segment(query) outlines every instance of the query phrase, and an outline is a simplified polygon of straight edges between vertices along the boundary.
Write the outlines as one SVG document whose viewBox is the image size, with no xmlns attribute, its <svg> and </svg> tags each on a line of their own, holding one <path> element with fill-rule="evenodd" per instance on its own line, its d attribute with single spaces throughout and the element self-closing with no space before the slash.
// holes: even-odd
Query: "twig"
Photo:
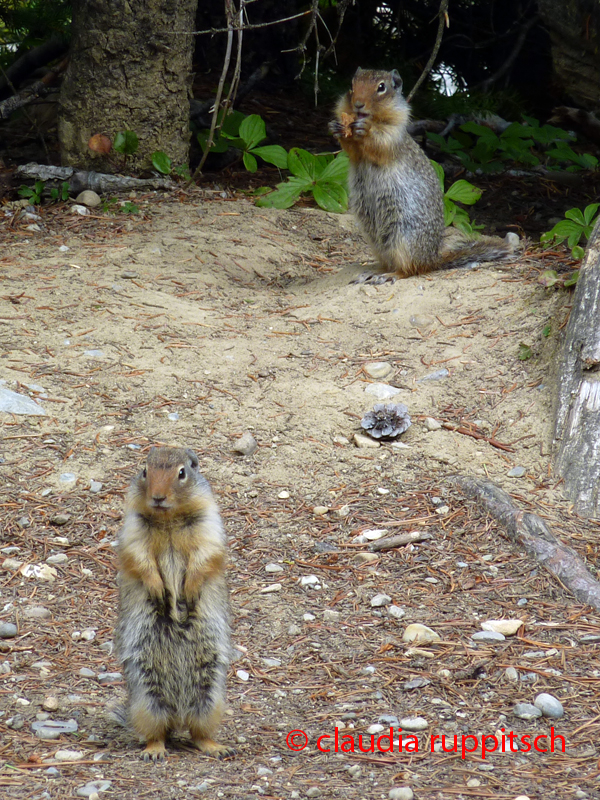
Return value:
<svg viewBox="0 0 600 800">
<path fill-rule="evenodd" d="M 416 83 L 415 83 L 407 97 L 407 101 L 410 102 L 412 98 L 431 70 L 440 48 L 443 35 L 444 25 L 449 26 L 449 20 L 447 11 L 449 0 L 441 0 L 438 13 L 439 19 L 438 29 L 434 48 L 428 61 L 424 69 Z"/>
<path fill-rule="evenodd" d="M 369 547 L 369 551 L 376 552 L 386 550 L 406 545 L 415 542 L 424 541 L 433 538 L 431 534 L 424 531 L 413 531 L 407 533 L 389 537 L 385 537 L 379 540 L 372 542 Z"/>
</svg>

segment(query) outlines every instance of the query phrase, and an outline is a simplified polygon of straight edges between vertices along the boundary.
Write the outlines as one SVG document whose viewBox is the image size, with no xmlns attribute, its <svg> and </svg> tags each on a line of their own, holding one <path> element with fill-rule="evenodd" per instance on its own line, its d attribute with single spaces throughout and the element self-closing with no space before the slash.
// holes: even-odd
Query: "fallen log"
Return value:
<svg viewBox="0 0 600 800">
<path fill-rule="evenodd" d="M 556 577 L 571 591 L 578 601 L 600 610 L 600 584 L 588 570 L 583 560 L 569 547 L 560 541 L 541 518 L 534 514 L 520 510 L 507 493 L 489 481 L 461 476 L 456 476 L 452 481 L 466 497 L 473 499 L 488 513 L 501 524 L 511 540 L 523 546 L 527 553 L 535 557 L 550 573 Z"/>
<path fill-rule="evenodd" d="M 28 163 L 17 168 L 17 172 L 25 176 L 36 180 L 60 182 L 67 181 L 69 185 L 69 193 L 75 195 L 84 190 L 91 190 L 101 194 L 144 189 L 164 189 L 169 190 L 174 188 L 175 183 L 167 178 L 160 178 L 140 179 L 127 176 L 112 175 L 90 171 L 78 171 L 71 167 L 62 167 L 43 165 L 35 163 Z"/>
</svg>

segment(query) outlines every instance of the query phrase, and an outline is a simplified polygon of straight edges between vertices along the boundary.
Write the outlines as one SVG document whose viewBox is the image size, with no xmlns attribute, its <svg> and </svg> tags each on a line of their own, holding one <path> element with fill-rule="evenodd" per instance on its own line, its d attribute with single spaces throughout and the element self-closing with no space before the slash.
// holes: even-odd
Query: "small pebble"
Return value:
<svg viewBox="0 0 600 800">
<path fill-rule="evenodd" d="M 516 717 L 528 721 L 538 718 L 542 716 L 542 711 L 535 706 L 529 703 L 518 703 L 514 706 L 513 713 Z"/>
<path fill-rule="evenodd" d="M 49 767 L 45 772 L 46 775 L 50 777 L 55 777 L 59 776 L 60 772 L 59 771 L 56 767 Z"/>
<path fill-rule="evenodd" d="M 50 518 L 50 523 L 57 526 L 61 526 L 66 525 L 70 521 L 71 517 L 69 514 L 63 513 L 59 513 Z"/>
<path fill-rule="evenodd" d="M 53 697 L 48 697 L 43 700 L 42 707 L 46 712 L 53 712 L 59 709 L 59 704 L 57 698 Z"/>
<path fill-rule="evenodd" d="M 97 193 L 91 190 L 83 190 L 75 199 L 75 201 L 82 204 L 87 207 L 92 208 L 99 206 L 102 202 L 101 199 Z"/>
<path fill-rule="evenodd" d="M 526 473 L 526 468 L 522 466 L 517 466 L 508 471 L 507 476 L 510 477 L 515 477 L 519 478 L 524 476 Z"/>
<path fill-rule="evenodd" d="M 315 506 L 313 509 L 313 514 L 316 516 L 322 516 L 326 515 L 329 511 L 329 508 L 326 506 Z"/>
<path fill-rule="evenodd" d="M 252 455 L 258 447 L 258 443 L 254 437 L 250 432 L 245 432 L 235 443 L 233 447 L 233 452 L 246 456 Z"/>
<path fill-rule="evenodd" d="M 2 563 L 2 567 L 7 570 L 18 570 L 22 566 L 24 562 L 18 559 L 10 558 L 6 558 Z"/>
<path fill-rule="evenodd" d="M 378 594 L 372 598 L 370 602 L 371 607 L 376 608 L 382 607 L 387 605 L 391 603 L 391 597 L 385 594 Z"/>
<path fill-rule="evenodd" d="M 448 369 L 444 368 L 443 369 L 437 370 L 417 380 L 417 382 L 435 381 L 440 380 L 447 378 L 450 374 Z"/>
<path fill-rule="evenodd" d="M 401 392 L 401 389 L 384 383 L 374 383 L 368 385 L 365 389 L 365 393 L 373 396 L 379 400 L 385 400 L 394 396 Z"/>
<path fill-rule="evenodd" d="M 139 276 L 138 272 L 134 270 L 126 270 L 121 273 L 121 278 L 133 280 L 138 278 Z"/>
<path fill-rule="evenodd" d="M 12 623 L 8 623 L 0 623 L 0 639 L 8 639 L 16 637 L 18 633 L 18 630 L 16 625 Z"/>
<path fill-rule="evenodd" d="M 399 620 L 403 618 L 406 613 L 405 609 L 396 605 L 390 605 L 388 609 L 388 614 L 394 618 Z"/>
<path fill-rule="evenodd" d="M 495 631 L 507 636 L 511 636 L 515 634 L 523 624 L 522 620 L 518 619 L 503 619 L 499 620 L 488 620 L 481 623 L 481 627 L 483 631 Z"/>
<path fill-rule="evenodd" d="M 89 678 L 96 678 L 96 673 L 94 670 L 87 668 L 84 667 L 79 670 L 79 673 L 80 677 Z"/>
<path fill-rule="evenodd" d="M 355 433 L 353 437 L 354 443 L 356 447 L 364 449 L 373 448 L 380 448 L 380 443 L 374 439 L 368 436 L 359 433 Z"/>
<path fill-rule="evenodd" d="M 392 365 L 387 362 L 372 362 L 364 365 L 363 369 L 370 378 L 377 379 L 384 379 L 389 376 L 393 369 Z"/>
<path fill-rule="evenodd" d="M 69 720 L 64 720 L 48 719 L 50 720 L 32 722 L 31 727 L 32 730 L 39 739 L 50 740 L 58 739 L 61 734 L 67 734 L 76 732 L 78 728 L 77 722 L 73 719 Z"/>
<path fill-rule="evenodd" d="M 84 752 L 80 751 L 72 750 L 58 750 L 54 755 L 55 760 L 68 762 L 77 761 L 81 760 L 84 756 Z"/>
<path fill-rule="evenodd" d="M 467 787 L 472 788 L 476 788 L 480 786 L 481 782 L 476 778 L 472 778 L 467 781 Z"/>
<path fill-rule="evenodd" d="M 559 700 L 550 694 L 546 693 L 541 693 L 534 699 L 534 704 L 541 712 L 543 716 L 558 719 L 564 715 L 564 710 L 562 705 Z"/>
<path fill-rule="evenodd" d="M 417 716 L 417 717 L 404 718 L 400 720 L 399 725 L 403 730 L 414 731 L 418 731 L 425 730 L 428 726 L 428 722 L 422 717 Z"/>
<path fill-rule="evenodd" d="M 263 658 L 263 663 L 268 667 L 277 667 L 281 666 L 281 659 L 273 658 Z"/>
<path fill-rule="evenodd" d="M 306 576 L 302 576 L 300 580 L 300 585 L 309 587 L 312 586 L 320 586 L 320 581 L 318 577 L 314 575 L 308 575 Z"/>
<path fill-rule="evenodd" d="M 241 669 L 236 671 L 236 676 L 241 680 L 245 682 L 249 680 L 250 674 L 246 671 Z"/>
<path fill-rule="evenodd" d="M 351 778 L 355 780 L 359 779 L 362 775 L 362 770 L 360 765 L 353 765 L 349 767 L 347 771 Z"/>
<path fill-rule="evenodd" d="M 505 670 L 505 677 L 511 682 L 519 682 L 519 672 L 515 668 L 511 666 Z"/>
<path fill-rule="evenodd" d="M 285 491 L 282 491 L 277 495 L 279 499 L 287 499 L 290 497 L 290 493 L 289 492 L 284 490 Z"/>
<path fill-rule="evenodd" d="M 311 797 L 320 797 L 322 794 L 322 790 L 318 787 L 314 786 L 309 788 L 306 792 L 306 796 L 310 798 Z"/>
<path fill-rule="evenodd" d="M 46 559 L 46 562 L 53 565 L 59 564 L 63 564 L 68 562 L 68 556 L 64 553 L 58 553 L 50 556 Z"/>
<path fill-rule="evenodd" d="M 336 514 L 338 517 L 342 519 L 346 517 L 350 514 L 351 510 L 350 506 L 348 505 L 344 505 L 337 509 Z"/>
<path fill-rule="evenodd" d="M 270 563 L 265 566 L 265 571 L 269 573 L 278 573 L 283 572 L 283 568 L 281 565 L 274 563 Z"/>
<path fill-rule="evenodd" d="M 91 628 L 86 628 L 88 629 L 84 629 L 81 633 L 81 637 L 79 637 L 85 641 L 91 641 L 95 638 L 96 634 L 95 630 Z"/>
<path fill-rule="evenodd" d="M 310 613 L 305 613 L 303 616 L 303 621 L 307 622 L 311 622 L 315 620 L 316 616 Z"/>
<path fill-rule="evenodd" d="M 437 420 L 431 417 L 427 417 L 424 423 L 426 430 L 430 431 L 436 431 L 442 429 L 442 424 Z"/>
<path fill-rule="evenodd" d="M 341 616 L 340 612 L 330 609 L 326 609 L 323 613 L 323 617 L 324 621 L 331 622 L 338 622 Z"/>
<path fill-rule="evenodd" d="M 103 486 L 103 485 L 100 481 L 91 480 L 90 483 L 90 491 L 93 493 L 98 493 L 102 490 Z"/>
<path fill-rule="evenodd" d="M 58 249 L 59 249 L 59 252 L 65 253 L 63 252 L 68 252 L 70 248 L 69 247 L 65 245 L 61 245 Z"/>
<path fill-rule="evenodd" d="M 66 489 L 74 487 L 77 481 L 77 476 L 73 473 L 64 473 L 59 476 L 59 481 L 61 488 Z"/>
<path fill-rule="evenodd" d="M 366 732 L 370 735 L 372 734 L 376 734 L 380 733 L 385 730 L 384 725 L 377 723 L 379 724 L 373 724 L 368 727 Z"/>
<path fill-rule="evenodd" d="M 472 634 L 471 639 L 474 641 L 482 642 L 495 643 L 505 641 L 505 636 L 501 633 L 496 631 L 490 630 L 483 630 Z"/>
<path fill-rule="evenodd" d="M 282 584 L 278 583 L 274 583 L 261 589 L 260 592 L 262 594 L 268 594 L 278 592 L 282 590 Z"/>
<path fill-rule="evenodd" d="M 122 682 L 123 678 L 122 674 L 118 672 L 106 672 L 98 675 L 98 681 L 100 685 L 109 685 L 115 683 Z"/>
<path fill-rule="evenodd" d="M 440 641 L 441 637 L 435 631 L 428 627 L 419 623 L 414 623 L 406 627 L 402 639 L 405 642 L 423 643 Z"/>
<path fill-rule="evenodd" d="M 405 683 L 402 687 L 403 691 L 411 691 L 415 689 L 422 688 L 430 684 L 432 682 L 426 678 L 417 677 Z"/>
<path fill-rule="evenodd" d="M 388 796 L 390 800 L 413 800 L 414 796 L 413 790 L 409 787 L 393 787 L 389 792 Z"/>
<path fill-rule="evenodd" d="M 384 537 L 390 532 L 386 529 L 368 529 L 363 531 L 362 536 L 366 539 L 370 541 L 374 541 Z"/>
<path fill-rule="evenodd" d="M 517 601 L 517 606 L 520 607 L 526 606 L 528 604 L 528 600 L 526 598 L 522 598 Z"/>
<path fill-rule="evenodd" d="M 95 781 L 89 782 L 83 786 L 77 788 L 76 791 L 77 796 L 91 798 L 92 794 L 97 794 L 108 791 L 112 784 L 110 780 L 99 780 Z"/>
</svg>

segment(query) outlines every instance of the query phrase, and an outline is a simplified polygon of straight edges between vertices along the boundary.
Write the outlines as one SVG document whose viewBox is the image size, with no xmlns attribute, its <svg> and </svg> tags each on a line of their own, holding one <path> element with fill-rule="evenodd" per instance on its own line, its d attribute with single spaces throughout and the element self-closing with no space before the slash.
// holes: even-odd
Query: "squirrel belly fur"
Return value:
<svg viewBox="0 0 600 800">
<path fill-rule="evenodd" d="M 436 270 L 462 267 L 474 262 L 503 259 L 513 254 L 512 246 L 498 237 L 482 237 L 476 240 L 463 239 L 458 249 L 446 247 L 442 190 L 437 176 L 427 157 L 408 132 L 410 108 L 402 93 L 402 81 L 397 71 L 364 70 L 359 68 L 354 76 L 351 90 L 339 99 L 336 109 L 336 119 L 330 123 L 330 130 L 349 157 L 349 189 L 350 205 L 381 267 L 403 278 Z"/>
</svg>

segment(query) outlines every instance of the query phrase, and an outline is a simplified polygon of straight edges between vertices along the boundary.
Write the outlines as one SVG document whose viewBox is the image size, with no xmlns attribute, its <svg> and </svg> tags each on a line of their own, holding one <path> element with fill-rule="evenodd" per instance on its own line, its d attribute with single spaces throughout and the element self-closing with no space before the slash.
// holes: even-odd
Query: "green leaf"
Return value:
<svg viewBox="0 0 600 800">
<path fill-rule="evenodd" d="M 577 282 L 579 277 L 579 270 L 575 270 L 569 277 L 569 278 L 565 280 L 564 284 L 565 288 L 568 288 L 572 286 L 576 285 Z"/>
<path fill-rule="evenodd" d="M 573 208 L 565 212 L 565 218 L 573 220 L 580 225 L 583 226 L 586 224 L 586 221 L 583 214 L 581 210 L 577 208 Z"/>
<path fill-rule="evenodd" d="M 325 210 L 336 213 L 343 213 L 347 210 L 348 204 L 348 196 L 346 190 L 343 185 L 337 182 L 319 180 L 313 187 L 313 196 L 318 205 Z"/>
<path fill-rule="evenodd" d="M 455 203 L 446 197 L 443 198 L 444 208 L 444 223 L 447 228 L 452 225 L 456 215 L 458 209 Z"/>
<path fill-rule="evenodd" d="M 151 156 L 151 161 L 155 169 L 162 174 L 169 175 L 171 171 L 172 166 L 171 159 L 162 151 L 155 151 Z"/>
<path fill-rule="evenodd" d="M 211 153 L 223 153 L 227 151 L 230 145 L 224 136 L 219 136 L 213 144 L 210 150 Z M 199 143 L 203 151 L 206 151 L 210 132 L 209 129 L 198 131 L 197 138 Z"/>
<path fill-rule="evenodd" d="M 556 284 L 558 280 L 558 273 L 554 270 L 545 270 L 539 278 L 539 283 L 546 288 L 550 288 Z"/>
<path fill-rule="evenodd" d="M 113 147 L 116 151 L 126 155 L 132 155 L 138 150 L 139 144 L 139 139 L 135 132 L 128 130 L 116 134 Z"/>
<path fill-rule="evenodd" d="M 252 154 L 258 156 L 268 163 L 273 164 L 282 170 L 288 167 L 288 154 L 286 150 L 279 145 L 269 145 L 267 146 L 252 148 Z"/>
<path fill-rule="evenodd" d="M 244 141 L 248 149 L 251 149 L 257 145 L 266 138 L 266 127 L 264 122 L 259 115 L 253 114 L 245 118 L 241 123 L 239 127 L 239 135 Z"/>
<path fill-rule="evenodd" d="M 256 205 L 260 207 L 272 207 L 282 209 L 291 207 L 298 199 L 303 191 L 307 190 L 312 186 L 312 181 L 297 177 L 291 177 L 288 181 L 277 185 L 277 190 L 256 200 Z"/>
<path fill-rule="evenodd" d="M 236 111 L 229 111 L 223 121 L 223 112 L 221 112 L 218 118 L 218 125 L 222 122 L 221 129 L 222 133 L 235 137 L 240 136 L 240 128 L 242 123 L 246 117 L 242 112 Z"/>
<path fill-rule="evenodd" d="M 245 167 L 248 171 L 252 173 L 256 172 L 258 167 L 256 158 L 248 152 L 243 152 L 243 162 Z"/>
<path fill-rule="evenodd" d="M 579 242 L 581 238 L 583 232 L 581 228 L 578 230 L 573 232 L 568 236 L 567 241 L 569 247 L 574 248 Z"/>
<path fill-rule="evenodd" d="M 600 203 L 594 203 L 587 206 L 586 207 L 583 214 L 585 221 L 586 225 L 590 225 L 595 214 L 600 207 Z"/>
<path fill-rule="evenodd" d="M 445 174 L 443 169 L 441 165 L 436 161 L 430 158 L 430 162 L 440 182 L 443 192 L 444 190 L 445 178 Z"/>
<path fill-rule="evenodd" d="M 329 162 L 323 171 L 320 176 L 320 181 L 335 181 L 345 185 L 348 175 L 349 163 L 349 159 L 346 153 L 339 153 L 334 159 Z"/>
<path fill-rule="evenodd" d="M 572 257 L 577 260 L 579 260 L 583 259 L 585 255 L 585 251 L 583 247 L 577 245 L 577 246 L 573 247 L 572 250 Z"/>
<path fill-rule="evenodd" d="M 19 188 L 18 193 L 21 197 L 25 198 L 29 198 L 33 196 L 35 194 L 34 190 L 30 187 L 24 185 Z"/>
<path fill-rule="evenodd" d="M 549 322 L 542 330 L 542 333 L 543 337 L 548 338 L 551 334 L 552 330 L 552 326 Z"/>
<path fill-rule="evenodd" d="M 531 358 L 533 354 L 530 346 L 523 343 L 522 342 L 519 346 L 518 356 L 519 360 L 523 361 L 527 360 Z"/>
<path fill-rule="evenodd" d="M 317 176 L 316 157 L 307 151 L 299 148 L 293 148 L 289 151 L 288 158 L 288 167 L 293 174 L 298 177 L 314 181 Z"/>
<path fill-rule="evenodd" d="M 482 191 L 465 180 L 458 180 L 452 184 L 446 193 L 446 197 L 451 200 L 469 205 L 473 204 L 481 197 Z"/>
</svg>

